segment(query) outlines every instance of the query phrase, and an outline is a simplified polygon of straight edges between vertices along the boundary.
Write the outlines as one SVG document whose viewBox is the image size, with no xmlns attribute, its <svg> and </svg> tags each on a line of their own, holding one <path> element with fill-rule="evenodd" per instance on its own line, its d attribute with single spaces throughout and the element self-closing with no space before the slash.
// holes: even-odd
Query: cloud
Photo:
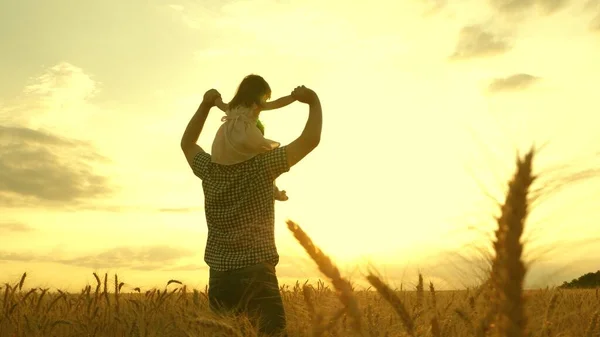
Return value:
<svg viewBox="0 0 600 337">
<path fill-rule="evenodd" d="M 196 271 L 209 269 L 208 268 L 206 264 L 187 264 L 185 265 L 177 266 L 175 267 L 162 269 L 162 271 L 170 271 L 174 272 L 185 271 Z"/>
<path fill-rule="evenodd" d="M 492 80 L 488 87 L 488 92 L 493 93 L 509 91 L 514 91 L 526 89 L 532 85 L 536 82 L 540 80 L 540 78 L 532 75 L 523 73 L 515 74 L 510 76 L 502 78 L 496 78 Z"/>
<path fill-rule="evenodd" d="M 31 253 L 24 253 L 6 252 L 0 251 L 0 261 L 5 261 L 26 262 L 32 262 L 38 260 L 39 257 Z"/>
<path fill-rule="evenodd" d="M 195 252 L 189 250 L 160 245 L 136 249 L 128 247 L 119 247 L 94 255 L 83 256 L 72 259 L 63 259 L 55 262 L 82 267 L 101 268 L 129 268 L 135 270 L 160 270 L 166 265 L 170 264 L 181 258 L 195 255 Z"/>
<path fill-rule="evenodd" d="M 204 210 L 204 207 L 182 207 L 180 208 L 162 208 L 158 209 L 159 212 L 170 213 L 184 213 L 195 212 Z"/>
<path fill-rule="evenodd" d="M 19 222 L 0 222 L 0 233 L 5 232 L 3 233 L 10 232 L 30 232 L 35 230 L 31 227 L 23 223 Z"/>
<path fill-rule="evenodd" d="M 194 30 L 205 30 L 214 27 L 220 16 L 221 16 L 219 12 L 221 7 L 227 4 L 230 1 L 216 1 L 218 2 L 202 3 L 187 2 L 185 6 L 178 4 L 172 4 L 166 5 L 167 10 L 175 14 L 182 24 L 188 28 Z"/>
<path fill-rule="evenodd" d="M 594 31 L 595 32 L 600 32 L 600 11 L 599 11 L 590 23 L 590 30 Z"/>
<path fill-rule="evenodd" d="M 279 263 L 276 268 L 277 274 L 282 277 L 291 278 L 301 279 L 318 277 L 322 277 L 322 276 L 314 262 L 304 255 L 300 256 L 286 255 L 280 255 Z"/>
<path fill-rule="evenodd" d="M 515 12 L 527 10 L 533 7 L 536 1 L 537 0 L 490 0 L 489 2 L 492 7 L 493 8 L 499 11 L 506 12 Z"/>
<path fill-rule="evenodd" d="M 107 195 L 113 192 L 114 187 L 110 185 L 108 178 L 94 170 L 93 165 L 107 162 L 106 158 L 98 154 L 90 144 L 83 142 L 24 127 L 9 127 L 0 125 L 0 188 L 0 208 L 14 206 L 18 207 L 30 205 L 62 206 Z"/>
<path fill-rule="evenodd" d="M 4 102 L 0 109 L 0 125 L 27 128 L 35 130 L 50 130 L 54 134 L 68 134 L 70 138 L 84 139 L 90 136 L 90 130 L 81 126 L 98 121 L 93 118 L 104 114 L 98 107 L 90 103 L 99 91 L 100 84 L 80 68 L 67 62 L 61 62 L 46 69 L 40 74 L 31 78 L 20 94 Z"/>
<path fill-rule="evenodd" d="M 462 28 L 460 32 L 458 41 L 454 53 L 449 57 L 454 60 L 461 60 L 480 57 L 493 56 L 507 52 L 511 47 L 508 41 L 505 37 L 498 36 L 487 30 L 481 25 L 470 25 Z"/>
<path fill-rule="evenodd" d="M 586 10 L 595 10 L 600 9 L 600 0 L 588 0 L 585 5 L 584 8 Z"/>
<path fill-rule="evenodd" d="M 73 258 L 65 258 L 53 257 L 47 254 L 43 254 L 38 255 L 30 253 L 6 252 L 0 251 L 0 261 L 35 262 L 50 262 L 79 267 L 92 268 L 127 268 L 133 270 L 140 270 L 149 271 L 164 270 L 166 266 L 172 265 L 181 258 L 196 256 L 196 252 L 186 249 L 178 248 L 162 245 L 156 245 L 154 246 L 133 248 L 131 247 L 118 247 L 101 252 L 97 254 L 85 255 Z"/>
<path fill-rule="evenodd" d="M 496 10 L 502 13 L 517 13 L 527 11 L 532 9 L 535 7 L 539 8 L 547 14 L 551 14 L 563 8 L 568 4 L 569 0 L 490 0 L 490 5 Z"/>
<path fill-rule="evenodd" d="M 43 102 L 52 105 L 56 105 L 63 106 L 72 102 L 82 101 L 92 97 L 98 92 L 97 84 L 93 79 L 80 68 L 66 62 L 62 62 L 51 67 L 38 77 L 34 78 L 33 82 L 25 87 L 24 93 L 35 95 L 41 98 Z"/>
<path fill-rule="evenodd" d="M 542 287 L 556 285 L 588 272 L 598 270 L 596 260 L 587 257 L 597 255 L 595 248 L 600 242 L 600 237 L 589 237 L 580 239 L 559 239 L 546 243 L 534 244 L 530 241 L 526 243 L 523 257 L 528 269 L 525 282 L 525 287 Z M 435 277 L 446 280 L 452 288 L 476 284 L 489 275 L 489 260 L 494 254 L 491 246 L 487 243 L 472 242 L 474 244 L 462 248 L 442 251 L 434 253 L 416 263 L 416 264 L 426 277 Z M 398 272 L 398 268 L 395 269 L 391 273 Z"/>
<path fill-rule="evenodd" d="M 204 207 L 200 206 L 196 207 L 172 207 L 158 208 L 154 205 L 127 205 L 113 204 L 109 203 L 83 203 L 65 206 L 68 210 L 79 210 L 94 211 L 118 213 L 126 212 L 130 213 L 134 212 L 145 213 L 171 213 L 175 214 L 180 213 L 187 213 L 203 211 Z"/>
<path fill-rule="evenodd" d="M 99 110 L 88 101 L 98 93 L 99 84 L 80 68 L 66 62 L 62 62 L 48 68 L 39 75 L 33 77 L 18 96 L 4 103 L 0 108 L 0 189 L 0 208 L 12 207 L 43 206 L 63 207 L 76 205 L 87 199 L 95 199 L 111 194 L 117 188 L 109 183 L 109 179 L 99 171 L 100 165 L 111 162 L 101 155 L 91 143 L 81 140 L 90 135 L 90 130 L 81 127 Z"/>
<path fill-rule="evenodd" d="M 176 4 L 172 4 L 168 5 L 168 7 L 178 12 L 180 12 L 184 10 L 184 6 Z"/>
<path fill-rule="evenodd" d="M 18 96 L 6 102 L 0 110 L 0 125 L 22 126 L 34 129 L 47 129 L 56 132 L 64 132 L 73 135 L 85 135 L 85 130 L 82 130 L 81 125 L 98 110 L 87 102 L 99 92 L 99 83 L 94 80 L 80 68 L 65 62 L 61 62 L 47 69 L 38 76 L 33 77 Z"/>
<path fill-rule="evenodd" d="M 424 16 L 428 16 L 436 14 L 443 10 L 448 4 L 448 0 L 424 0 L 423 2 L 426 7 L 427 7 L 423 14 Z"/>
<path fill-rule="evenodd" d="M 203 24 L 192 24 L 188 26 L 210 30 L 214 29 L 222 37 L 196 51 L 193 56 L 198 60 L 214 62 L 223 62 L 223 57 L 255 57 L 268 56 L 272 57 L 283 56 L 306 61 L 327 62 L 339 62 L 340 55 L 352 54 L 355 59 L 392 58 L 407 51 L 406 41 L 394 34 L 376 35 L 370 34 L 371 26 L 359 30 L 354 23 L 359 7 L 354 6 L 343 16 L 331 15 L 332 8 L 326 5 L 318 8 L 301 2 L 284 3 L 274 0 L 247 1 L 218 2 L 221 8 L 192 8 L 188 11 L 188 5 L 184 12 L 189 13 L 189 17 Z M 299 26 L 310 26 L 310 32 L 298 30 Z M 246 20 L 251 16 L 255 20 Z"/>
<path fill-rule="evenodd" d="M 569 1 L 570 0 L 538 0 L 538 5 L 548 14 L 550 14 L 555 12 L 561 9 L 565 8 Z"/>
</svg>

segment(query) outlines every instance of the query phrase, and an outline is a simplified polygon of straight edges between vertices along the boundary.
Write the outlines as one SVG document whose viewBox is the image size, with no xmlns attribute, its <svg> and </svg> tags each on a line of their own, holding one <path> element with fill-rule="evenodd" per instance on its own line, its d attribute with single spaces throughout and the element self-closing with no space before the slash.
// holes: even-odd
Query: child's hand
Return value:
<svg viewBox="0 0 600 337">
<path fill-rule="evenodd" d="M 221 111 L 226 112 L 228 108 L 227 104 L 224 103 L 221 96 L 220 95 L 215 99 L 214 103 L 216 107 L 217 106 Z"/>
<path fill-rule="evenodd" d="M 222 103 L 223 103 L 221 96 L 217 96 L 219 97 L 216 97 L 215 102 L 214 100 L 215 105 Z"/>
</svg>

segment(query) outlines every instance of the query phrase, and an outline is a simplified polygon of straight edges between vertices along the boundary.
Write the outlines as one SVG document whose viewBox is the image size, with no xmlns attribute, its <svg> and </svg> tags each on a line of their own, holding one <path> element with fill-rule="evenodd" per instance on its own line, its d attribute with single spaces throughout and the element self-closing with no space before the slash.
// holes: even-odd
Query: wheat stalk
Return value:
<svg viewBox="0 0 600 337">
<path fill-rule="evenodd" d="M 596 311 L 593 315 L 587 328 L 585 333 L 585 337 L 595 337 L 598 335 L 594 336 L 594 332 L 596 329 L 597 323 L 599 318 L 600 312 Z"/>
<path fill-rule="evenodd" d="M 423 306 L 424 294 L 424 284 L 423 277 L 421 273 L 419 273 L 418 276 L 418 283 L 416 287 L 417 303 L 417 307 L 419 307 L 419 308 Z"/>
<path fill-rule="evenodd" d="M 545 313 L 542 328 L 540 334 L 540 336 L 545 337 L 549 337 L 550 335 L 550 329 L 549 331 L 550 321 L 551 317 L 554 312 L 557 305 L 558 299 L 558 293 L 554 293 L 550 300 Z"/>
<path fill-rule="evenodd" d="M 225 323 L 213 319 L 207 318 L 197 318 L 195 321 L 197 324 L 205 328 L 211 329 L 212 336 L 218 335 L 218 333 L 222 333 L 223 336 L 242 337 L 240 331 Z"/>
<path fill-rule="evenodd" d="M 345 279 L 341 275 L 337 267 L 326 254 L 325 254 L 315 245 L 307 234 L 302 230 L 298 224 L 290 220 L 286 220 L 288 227 L 298 241 L 304 248 L 309 255 L 316 263 L 320 271 L 329 278 L 337 292 L 339 299 L 345 307 L 352 320 L 353 329 L 358 332 L 362 331 L 361 316 L 356 299 L 354 296 L 351 284 Z"/>
<path fill-rule="evenodd" d="M 532 174 L 532 162 L 535 150 L 531 149 L 524 157 L 517 160 L 517 169 L 509 183 L 509 189 L 504 203 L 501 208 L 501 216 L 497 219 L 498 227 L 496 231 L 496 239 L 493 245 L 496 255 L 492 263 L 492 269 L 490 278 L 496 303 L 493 309 L 497 310 L 497 321 L 498 335 L 505 337 L 524 337 L 526 328 L 526 317 L 524 311 L 524 300 L 522 290 L 526 269 L 522 259 L 523 246 L 520 240 L 523 232 L 528 211 L 528 192 L 535 178 Z"/>
<path fill-rule="evenodd" d="M 384 299 L 390 303 L 400 318 L 407 332 L 411 336 L 415 337 L 415 329 L 414 322 L 409 313 L 407 309 L 402 301 L 389 286 L 378 277 L 372 274 L 368 274 L 367 279 L 369 282 L 378 292 Z"/>
</svg>

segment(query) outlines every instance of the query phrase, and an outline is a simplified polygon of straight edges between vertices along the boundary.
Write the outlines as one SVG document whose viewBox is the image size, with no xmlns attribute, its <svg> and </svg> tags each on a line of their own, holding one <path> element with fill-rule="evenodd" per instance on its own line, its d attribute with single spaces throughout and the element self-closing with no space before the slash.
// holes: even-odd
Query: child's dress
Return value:
<svg viewBox="0 0 600 337">
<path fill-rule="evenodd" d="M 223 165 L 233 165 L 248 160 L 261 153 L 272 150 L 279 147 L 281 143 L 265 138 L 256 125 L 257 123 L 258 115 L 252 108 L 240 106 L 231 110 L 227 110 L 226 115 L 221 120 L 223 123 L 218 130 L 212 145 L 211 158 L 212 162 Z"/>
</svg>

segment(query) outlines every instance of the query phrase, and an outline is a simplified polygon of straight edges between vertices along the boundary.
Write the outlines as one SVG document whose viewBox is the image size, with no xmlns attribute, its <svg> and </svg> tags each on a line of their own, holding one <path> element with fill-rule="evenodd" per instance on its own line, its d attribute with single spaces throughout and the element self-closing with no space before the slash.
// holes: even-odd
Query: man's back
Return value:
<svg viewBox="0 0 600 337">
<path fill-rule="evenodd" d="M 205 261 L 212 270 L 223 271 L 237 269 L 263 262 L 277 264 L 279 259 L 274 238 L 274 211 L 273 182 L 281 174 L 289 170 L 286 147 L 281 147 L 236 165 L 220 165 L 211 162 L 210 154 L 199 152 L 194 158 L 192 167 L 194 174 L 202 180 L 205 200 L 205 211 L 208 230 L 208 236 L 205 254 Z"/>
</svg>

